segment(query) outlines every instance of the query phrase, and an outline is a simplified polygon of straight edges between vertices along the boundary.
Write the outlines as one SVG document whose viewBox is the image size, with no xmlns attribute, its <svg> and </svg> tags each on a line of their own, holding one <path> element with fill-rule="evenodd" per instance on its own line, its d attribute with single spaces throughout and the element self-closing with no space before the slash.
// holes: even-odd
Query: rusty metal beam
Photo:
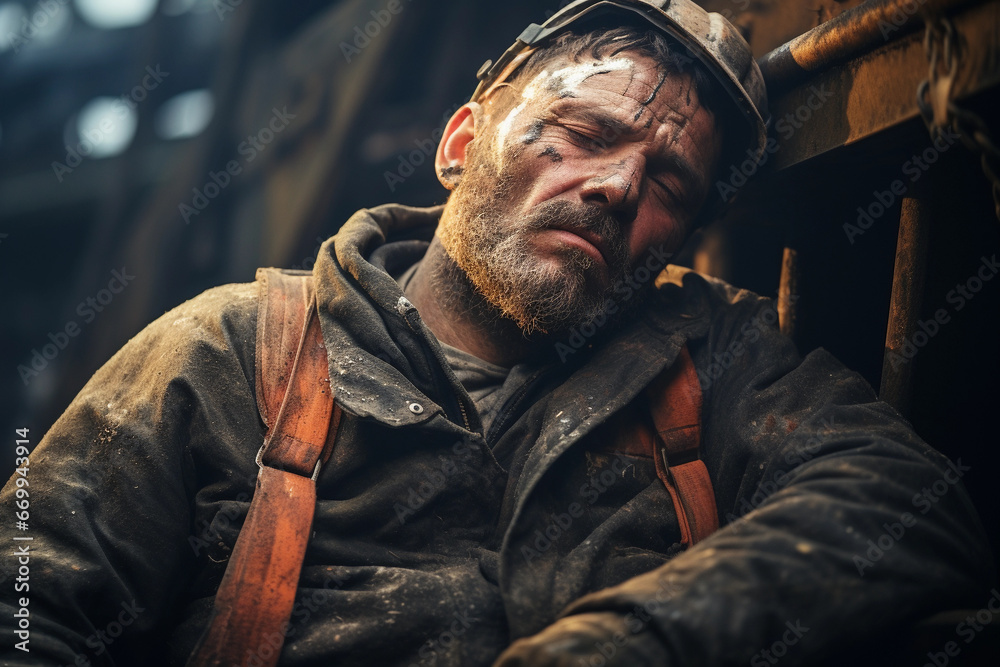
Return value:
<svg viewBox="0 0 1000 667">
<path fill-rule="evenodd" d="M 923 26 L 922 16 L 949 14 L 973 4 L 985 4 L 984 0 L 871 0 L 851 9 L 805 33 L 761 57 L 758 62 L 771 93 L 790 87 L 809 74 L 850 60 L 876 49 L 889 41 L 903 37 Z"/>
<path fill-rule="evenodd" d="M 884 42 L 871 14 L 857 25 L 857 36 L 846 28 L 854 23 L 841 20 L 871 6 L 877 9 L 902 2 L 898 0 L 881 0 L 850 10 L 762 58 L 760 62 L 767 72 L 776 143 L 771 167 L 780 171 L 831 150 L 856 143 L 879 132 L 919 117 L 916 94 L 920 82 L 927 78 L 928 64 L 923 44 L 923 33 L 914 30 L 924 24 L 916 15 Z M 952 10 L 968 5 L 951 19 L 963 42 L 961 63 L 953 88 L 953 97 L 959 99 L 1000 84 L 1000 2 L 970 5 L 967 0 L 927 0 L 923 9 L 944 6 Z M 872 24 L 879 45 L 872 46 Z M 906 27 L 911 32 L 901 37 Z"/>
<path fill-rule="evenodd" d="M 798 298 L 798 281 L 799 277 L 798 260 L 798 254 L 796 250 L 790 247 L 785 247 L 783 253 L 782 264 L 779 287 L 777 308 L 780 328 L 782 333 L 794 339 L 797 312 L 796 305 Z"/>
<path fill-rule="evenodd" d="M 911 196 L 903 198 L 899 227 L 880 390 L 880 397 L 892 405 L 904 415 L 908 415 L 912 385 L 913 363 L 904 353 L 904 345 L 915 332 L 921 308 L 925 273 L 930 217 L 928 206 L 924 200 Z"/>
</svg>

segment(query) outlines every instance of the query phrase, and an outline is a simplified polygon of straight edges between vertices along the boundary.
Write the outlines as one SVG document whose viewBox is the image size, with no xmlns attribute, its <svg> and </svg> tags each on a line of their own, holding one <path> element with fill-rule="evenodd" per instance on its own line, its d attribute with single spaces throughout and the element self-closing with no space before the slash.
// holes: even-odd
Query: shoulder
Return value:
<svg viewBox="0 0 1000 667">
<path fill-rule="evenodd" d="M 730 335 L 747 326 L 757 329 L 779 330 L 776 300 L 762 296 L 752 291 L 734 286 L 721 279 L 697 272 L 689 268 L 669 264 L 657 278 L 655 283 L 661 306 L 672 312 L 679 312 L 681 317 L 703 325 L 689 327 L 692 332 L 699 330 L 705 335 L 713 331 L 724 336 Z"/>
<path fill-rule="evenodd" d="M 749 290 L 736 287 L 718 278 L 700 273 L 690 268 L 671 264 L 666 266 L 656 280 L 655 285 L 661 291 L 675 289 L 679 289 L 690 299 L 698 298 L 709 301 L 716 305 L 732 305 L 743 302 L 758 304 L 769 300 Z"/>
<path fill-rule="evenodd" d="M 87 457 L 109 456 L 110 448 L 148 460 L 176 457 L 189 441 L 214 443 L 213 448 L 236 437 L 256 439 L 259 428 L 254 388 L 257 296 L 256 284 L 223 285 L 206 291 L 162 314 L 119 349 L 89 380 L 43 440 L 48 451 L 88 452 Z"/>
<path fill-rule="evenodd" d="M 188 346 L 204 343 L 253 344 L 255 335 L 259 290 L 257 283 L 241 283 L 224 285 L 212 288 L 166 312 L 143 331 L 140 336 L 167 339 Z"/>
<path fill-rule="evenodd" d="M 131 339 L 108 361 L 95 378 L 103 381 L 109 373 L 119 377 L 156 377 L 167 380 L 202 378 L 207 380 L 214 376 L 237 374 L 247 378 L 253 378 L 258 296 L 257 283 L 225 285 L 211 288 L 161 315 Z"/>
</svg>

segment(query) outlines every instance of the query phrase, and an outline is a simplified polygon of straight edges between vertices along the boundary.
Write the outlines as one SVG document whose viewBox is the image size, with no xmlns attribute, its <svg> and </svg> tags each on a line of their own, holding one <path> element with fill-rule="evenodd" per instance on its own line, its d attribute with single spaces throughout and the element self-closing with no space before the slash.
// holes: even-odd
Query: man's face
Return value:
<svg viewBox="0 0 1000 667">
<path fill-rule="evenodd" d="M 651 249 L 668 253 L 679 248 L 708 191 L 708 181 L 722 144 L 711 113 L 701 106 L 690 75 L 666 72 L 648 57 L 626 52 L 603 60 L 552 61 L 541 74 L 530 75 L 512 109 L 496 114 L 488 101 L 474 140 L 469 144 L 464 176 L 452 196 L 438 232 L 445 249 L 481 293 L 528 332 L 563 332 L 600 314 L 635 267 L 645 262 Z"/>
</svg>

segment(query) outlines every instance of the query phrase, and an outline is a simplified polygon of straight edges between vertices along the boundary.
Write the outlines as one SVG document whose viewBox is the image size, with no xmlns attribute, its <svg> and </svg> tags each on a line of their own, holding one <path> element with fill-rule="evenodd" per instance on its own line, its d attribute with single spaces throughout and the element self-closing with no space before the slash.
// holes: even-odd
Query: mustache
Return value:
<svg viewBox="0 0 1000 667">
<path fill-rule="evenodd" d="M 629 260 L 629 247 L 619 221 L 595 204 L 576 205 L 563 201 L 542 203 L 526 220 L 526 224 L 529 229 L 538 230 L 556 228 L 563 229 L 573 232 L 589 232 L 598 236 L 603 240 L 614 268 L 626 270 Z"/>
</svg>

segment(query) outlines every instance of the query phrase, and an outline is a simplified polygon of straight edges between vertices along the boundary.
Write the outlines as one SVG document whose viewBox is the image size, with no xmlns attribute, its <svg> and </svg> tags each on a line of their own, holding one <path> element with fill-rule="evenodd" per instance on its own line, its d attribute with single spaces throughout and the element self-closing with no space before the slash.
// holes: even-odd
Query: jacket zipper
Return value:
<svg viewBox="0 0 1000 667">
<path fill-rule="evenodd" d="M 407 324 L 414 333 L 423 336 L 428 345 L 431 346 L 429 340 L 433 335 L 422 321 L 416 308 L 406 297 L 401 297 L 397 303 L 397 310 Z M 462 397 L 458 395 L 454 395 L 455 401 L 459 408 L 464 424 L 464 428 L 469 432 L 474 434 L 476 433 L 471 427 L 471 423 L 468 416 L 467 407 Z M 447 363 L 442 360 L 438 361 L 443 364 Z"/>
<path fill-rule="evenodd" d="M 550 369 L 546 367 L 539 370 L 532 374 L 505 403 L 497 413 L 486 436 L 487 442 L 492 448 L 509 426 L 508 422 L 513 414 L 517 411 L 521 402 L 543 376 L 547 375 Z"/>
<path fill-rule="evenodd" d="M 472 432 L 471 425 L 469 421 L 467 413 L 465 404 L 461 397 L 456 397 L 463 419 L 465 426 L 466 430 Z"/>
</svg>

